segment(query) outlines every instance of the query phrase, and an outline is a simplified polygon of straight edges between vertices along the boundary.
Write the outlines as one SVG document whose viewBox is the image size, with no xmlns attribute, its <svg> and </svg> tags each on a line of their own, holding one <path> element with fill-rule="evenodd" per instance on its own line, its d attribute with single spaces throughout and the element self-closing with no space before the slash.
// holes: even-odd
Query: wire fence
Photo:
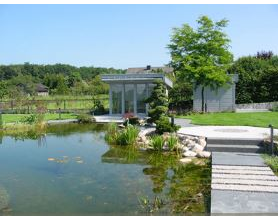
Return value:
<svg viewBox="0 0 278 220">
<path fill-rule="evenodd" d="M 102 105 L 104 109 L 108 109 L 109 98 L 100 98 L 96 99 L 90 98 L 92 99 L 67 99 L 45 100 L 14 100 L 4 101 L 0 102 L 0 110 L 2 113 L 19 114 L 29 114 L 38 112 L 42 111 L 52 113 L 58 112 L 67 113 L 82 113 L 80 112 L 87 113 L 93 111 L 101 105 Z"/>
</svg>

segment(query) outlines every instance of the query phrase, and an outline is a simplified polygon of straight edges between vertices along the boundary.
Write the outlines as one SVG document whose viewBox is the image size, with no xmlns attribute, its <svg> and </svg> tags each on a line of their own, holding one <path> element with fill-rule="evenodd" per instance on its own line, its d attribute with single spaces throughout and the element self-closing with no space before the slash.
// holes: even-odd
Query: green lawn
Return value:
<svg viewBox="0 0 278 220">
<path fill-rule="evenodd" d="M 192 120 L 192 124 L 201 125 L 226 125 L 249 126 L 264 127 L 268 127 L 269 124 L 271 124 L 276 128 L 278 128 L 278 112 L 257 112 L 253 113 L 214 113 L 187 115 L 189 116 L 176 116 L 179 118 L 185 118 L 190 119 Z"/>
<path fill-rule="evenodd" d="M 4 123 L 19 122 L 25 117 L 29 115 L 27 114 L 4 114 L 2 115 L 3 121 Z M 59 119 L 59 114 L 45 114 L 45 120 L 54 120 Z M 76 117 L 76 115 L 74 114 L 61 114 L 61 119 L 75 119 Z"/>
</svg>

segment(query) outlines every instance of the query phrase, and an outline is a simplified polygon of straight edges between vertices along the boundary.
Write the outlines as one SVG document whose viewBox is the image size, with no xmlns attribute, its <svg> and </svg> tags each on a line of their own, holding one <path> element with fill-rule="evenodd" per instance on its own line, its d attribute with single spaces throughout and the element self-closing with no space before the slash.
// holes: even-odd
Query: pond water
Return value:
<svg viewBox="0 0 278 220">
<path fill-rule="evenodd" d="M 202 166 L 193 164 L 181 165 L 177 159 L 177 155 L 172 154 L 154 153 L 139 151 L 132 147 L 116 147 L 110 146 L 104 141 L 105 125 L 82 125 L 70 124 L 50 126 L 44 136 L 19 139 L 5 136 L 0 138 L 0 200 L 0 215 L 150 215 L 204 215 L 209 213 L 210 189 L 210 170 L 209 161 L 200 161 L 207 164 Z"/>
</svg>

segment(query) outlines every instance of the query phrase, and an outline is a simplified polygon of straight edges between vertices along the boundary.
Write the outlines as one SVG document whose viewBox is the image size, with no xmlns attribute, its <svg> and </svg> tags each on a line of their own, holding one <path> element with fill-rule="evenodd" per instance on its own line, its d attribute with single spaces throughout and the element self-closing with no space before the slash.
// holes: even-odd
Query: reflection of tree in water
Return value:
<svg viewBox="0 0 278 220">
<path fill-rule="evenodd" d="M 153 183 L 153 191 L 157 196 L 165 190 L 166 196 L 167 201 L 163 201 L 166 203 L 168 211 L 173 213 L 188 214 L 194 214 L 198 213 L 200 214 L 204 214 L 209 212 L 208 208 L 208 204 L 210 188 L 210 169 L 208 164 L 201 166 L 193 164 L 189 164 L 185 165 L 179 163 L 176 155 L 170 154 L 155 153 L 150 155 L 148 163 L 151 167 L 144 168 L 143 171 L 144 174 L 149 176 Z"/>
<path fill-rule="evenodd" d="M 142 164 L 146 167 L 141 171 L 149 177 L 153 184 L 152 189 L 154 196 L 153 198 L 148 198 L 148 196 L 140 196 L 140 205 L 147 213 L 151 211 L 159 214 L 172 214 L 170 213 L 187 215 L 194 214 L 205 214 L 209 212 L 208 205 L 210 189 L 210 168 L 207 159 L 205 164 L 203 165 L 188 164 L 184 165 L 179 162 L 178 157 L 174 153 L 158 152 L 144 152 L 138 151 L 138 149 L 134 147 L 122 147 L 114 146 L 102 156 L 102 162 L 115 163 Z"/>
</svg>

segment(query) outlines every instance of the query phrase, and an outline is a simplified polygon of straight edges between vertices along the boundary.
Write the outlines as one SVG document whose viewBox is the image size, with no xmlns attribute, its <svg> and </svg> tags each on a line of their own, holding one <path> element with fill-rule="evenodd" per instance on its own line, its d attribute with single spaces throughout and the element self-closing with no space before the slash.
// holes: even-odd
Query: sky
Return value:
<svg viewBox="0 0 278 220">
<path fill-rule="evenodd" d="M 170 43 L 172 29 L 186 23 L 196 28 L 196 21 L 200 15 L 206 15 L 215 21 L 225 18 L 229 20 L 229 24 L 225 31 L 231 40 L 231 51 L 236 59 L 241 56 L 254 55 L 257 51 L 270 50 L 278 55 L 278 5 L 0 5 L 0 64 L 21 64 L 25 62 L 37 64 L 48 64 L 63 63 L 78 66 L 110 67 L 117 68 L 142 67 L 147 65 L 156 66 L 162 66 L 168 64 L 170 60 L 170 55 L 166 45 Z"/>
</svg>

